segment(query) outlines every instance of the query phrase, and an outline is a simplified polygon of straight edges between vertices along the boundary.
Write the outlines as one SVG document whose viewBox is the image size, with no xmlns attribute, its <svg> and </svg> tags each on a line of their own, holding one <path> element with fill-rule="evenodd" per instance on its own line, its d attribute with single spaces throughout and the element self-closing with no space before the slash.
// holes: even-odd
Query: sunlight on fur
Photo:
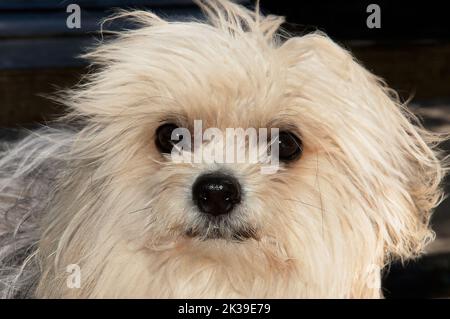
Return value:
<svg viewBox="0 0 450 319">
<path fill-rule="evenodd" d="M 446 137 L 426 131 L 385 84 L 355 61 L 352 55 L 319 32 L 291 38 L 279 30 L 284 18 L 264 15 L 224 0 L 197 1 L 208 17 L 207 21 L 168 22 L 148 11 L 120 12 L 116 18 L 135 20 L 141 28 L 120 32 L 85 55 L 96 69 L 77 87 L 62 94 L 57 98 L 71 111 L 53 128 L 42 128 L 17 143 L 5 145 L 0 158 L 0 293 L 2 297 L 73 298 L 365 298 L 383 297 L 379 284 L 382 269 L 395 259 L 405 260 L 419 255 L 434 236 L 428 224 L 432 210 L 443 198 L 440 184 L 447 170 L 436 146 Z M 187 127 L 200 118 L 206 127 L 287 127 L 297 131 L 303 142 L 302 156 L 297 161 L 283 165 L 275 175 L 260 174 L 260 164 L 175 164 L 160 154 L 155 146 L 155 130 L 169 119 Z M 223 170 L 236 177 L 242 188 L 242 201 L 232 214 L 228 227 L 251 230 L 251 236 L 244 240 L 233 240 L 229 229 L 220 230 L 221 237 L 187 236 L 190 230 L 198 231 L 204 222 L 191 197 L 192 184 L 202 173 Z M 68 288 L 66 267 L 72 264 L 80 265 L 81 288 Z"/>
</svg>

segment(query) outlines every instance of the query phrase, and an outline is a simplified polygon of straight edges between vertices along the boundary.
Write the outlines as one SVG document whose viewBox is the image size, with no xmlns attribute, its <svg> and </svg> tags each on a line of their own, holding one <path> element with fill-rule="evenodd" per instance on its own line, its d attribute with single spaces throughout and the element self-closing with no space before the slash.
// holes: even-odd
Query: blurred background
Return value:
<svg viewBox="0 0 450 319">
<path fill-rule="evenodd" d="M 411 107 L 423 120 L 426 126 L 433 130 L 450 133 L 450 27 L 447 23 L 450 11 L 446 10 L 444 1 L 431 0 L 413 3 L 409 1 L 317 0 L 287 1 L 260 1 L 263 12 L 286 16 L 288 23 L 282 26 L 296 36 L 317 30 L 324 31 L 333 39 L 351 51 L 364 66 L 387 81 L 404 99 L 412 98 Z M 45 97 L 59 89 L 74 85 L 86 71 L 86 62 L 77 57 L 88 47 L 99 40 L 100 21 L 114 12 L 114 8 L 130 8 L 149 9 L 171 20 L 181 20 L 191 17 L 202 18 L 201 13 L 190 0 L 26 0 L 0 0 L 0 141 L 16 139 L 21 128 L 33 128 L 39 123 L 47 123 L 64 111 Z M 431 221 L 437 234 L 437 240 L 422 258 L 404 265 L 396 264 L 385 271 L 383 289 L 387 298 L 429 297 L 450 298 L 450 199 L 440 205 Z M 81 28 L 69 29 L 65 23 L 69 14 L 65 11 L 70 4 L 78 4 L 81 9 Z M 377 4 L 380 10 L 380 28 L 368 28 L 367 19 L 374 11 L 368 9 L 369 4 Z M 125 26 L 117 24 L 107 25 L 106 29 L 119 29 Z M 254 6 L 254 1 L 238 1 L 250 7 Z M 443 146 L 449 153 L 450 142 Z M 447 193 L 450 188 L 447 181 Z"/>
</svg>

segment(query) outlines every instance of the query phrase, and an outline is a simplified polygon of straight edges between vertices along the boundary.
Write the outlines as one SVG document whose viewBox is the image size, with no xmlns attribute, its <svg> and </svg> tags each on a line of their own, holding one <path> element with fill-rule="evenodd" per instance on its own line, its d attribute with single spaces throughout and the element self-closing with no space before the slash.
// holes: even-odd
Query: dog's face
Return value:
<svg viewBox="0 0 450 319">
<path fill-rule="evenodd" d="M 197 23 L 166 23 L 149 14 L 134 15 L 151 25 L 124 35 L 119 39 L 100 47 L 90 56 L 103 67 L 82 90 L 71 94 L 71 102 L 77 113 L 88 117 L 90 125 L 81 133 L 75 150 L 88 160 L 90 184 L 97 193 L 86 195 L 97 209 L 80 206 L 76 214 L 83 217 L 80 226 L 95 233 L 83 247 L 88 251 L 109 251 L 101 255 L 104 260 L 129 258 L 139 266 L 126 266 L 134 273 L 131 282 L 145 282 L 147 295 L 177 296 L 343 296 L 379 296 L 379 289 L 372 281 L 379 280 L 380 270 L 391 255 L 406 257 L 419 250 L 430 234 L 427 226 L 429 210 L 435 205 L 438 197 L 435 184 L 439 170 L 433 153 L 379 80 L 358 65 L 350 54 L 322 35 L 315 34 L 290 39 L 283 43 L 271 37 L 281 20 L 270 18 L 263 20 L 261 30 L 251 25 L 237 29 L 216 17 L 216 26 Z M 177 163 L 169 155 L 173 148 L 172 133 L 176 128 L 187 128 L 193 133 L 195 120 L 202 120 L 203 128 L 215 128 L 222 132 L 229 128 L 279 128 L 279 170 L 272 174 L 261 174 L 262 163 Z M 143 279 L 148 268 L 157 279 Z M 178 283 L 165 282 L 165 276 L 177 277 Z M 245 11 L 238 11 L 242 19 L 251 19 Z M 215 140 L 204 143 L 204 147 L 214 147 Z"/>
</svg>

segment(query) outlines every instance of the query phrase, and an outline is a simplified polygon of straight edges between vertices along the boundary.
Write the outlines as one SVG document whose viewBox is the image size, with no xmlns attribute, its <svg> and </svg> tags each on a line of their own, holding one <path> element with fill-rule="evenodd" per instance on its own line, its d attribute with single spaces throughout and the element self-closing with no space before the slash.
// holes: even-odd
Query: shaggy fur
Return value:
<svg viewBox="0 0 450 319">
<path fill-rule="evenodd" d="M 139 29 L 122 32 L 112 41 L 100 45 L 87 56 L 97 68 L 86 81 L 60 98 L 72 112 L 62 120 L 76 120 L 81 129 L 74 131 L 44 128 L 15 145 L 10 145 L 2 155 L 0 164 L 0 292 L 3 297 L 73 298 L 164 297 L 199 298 L 208 297 L 377 298 L 383 295 L 379 287 L 380 271 L 394 258 L 407 259 L 418 255 L 434 236 L 429 226 L 430 213 L 443 197 L 439 186 L 445 172 L 435 147 L 443 137 L 425 131 L 381 80 L 367 71 L 346 51 L 322 34 L 316 33 L 286 39 L 278 30 L 283 18 L 250 11 L 229 1 L 198 1 L 208 16 L 208 22 L 167 22 L 151 13 L 139 11 L 119 14 L 142 24 Z M 205 127 L 288 127 L 301 135 L 304 146 L 302 158 L 271 175 L 261 175 L 259 164 L 176 164 L 159 154 L 154 144 L 156 128 L 168 118 L 187 128 L 197 119 L 202 119 Z M 244 199 L 236 210 L 234 223 L 254 228 L 255 238 L 237 242 L 229 238 L 204 240 L 185 236 L 188 230 L 198 228 L 201 218 L 190 197 L 193 181 L 202 173 L 217 169 L 233 173 L 242 184 Z M 77 263 L 81 268 L 81 288 L 68 288 L 66 266 Z"/>
</svg>

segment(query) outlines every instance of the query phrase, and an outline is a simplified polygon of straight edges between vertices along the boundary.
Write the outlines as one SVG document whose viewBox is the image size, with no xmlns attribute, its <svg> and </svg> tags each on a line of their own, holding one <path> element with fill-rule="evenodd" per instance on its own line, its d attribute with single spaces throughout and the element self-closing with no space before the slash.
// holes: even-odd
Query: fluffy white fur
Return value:
<svg viewBox="0 0 450 319">
<path fill-rule="evenodd" d="M 84 82 L 62 96 L 61 101 L 72 111 L 62 121 L 72 121 L 78 130 L 44 128 L 16 144 L 7 146 L 0 161 L 0 292 L 3 297 L 74 298 L 164 297 L 199 298 L 207 297 L 382 298 L 382 292 L 376 284 L 380 279 L 380 270 L 395 258 L 407 259 L 418 255 L 434 236 L 429 226 L 430 213 L 442 198 L 440 184 L 445 170 L 435 147 L 442 138 L 424 130 L 381 80 L 366 70 L 346 51 L 324 35 L 317 33 L 288 38 L 277 31 L 284 18 L 250 11 L 230 2 L 221 1 L 198 1 L 208 16 L 208 22 L 168 22 L 149 12 L 126 12 L 119 14 L 141 23 L 140 29 L 120 33 L 111 41 L 100 45 L 87 55 L 96 69 Z M 299 131 L 304 145 L 302 158 L 272 175 L 262 175 L 257 164 L 176 164 L 161 156 L 154 145 L 155 129 L 168 117 L 189 127 L 198 118 L 208 127 L 287 127 Z M 236 212 L 235 223 L 249 225 L 255 230 L 255 238 L 240 242 L 225 239 L 205 240 L 187 237 L 186 230 L 198 226 L 200 218 L 190 197 L 192 183 L 199 174 L 216 169 L 225 169 L 238 177 L 246 196 Z M 81 268 L 81 288 L 68 289 L 66 266 L 77 263 Z"/>
</svg>

